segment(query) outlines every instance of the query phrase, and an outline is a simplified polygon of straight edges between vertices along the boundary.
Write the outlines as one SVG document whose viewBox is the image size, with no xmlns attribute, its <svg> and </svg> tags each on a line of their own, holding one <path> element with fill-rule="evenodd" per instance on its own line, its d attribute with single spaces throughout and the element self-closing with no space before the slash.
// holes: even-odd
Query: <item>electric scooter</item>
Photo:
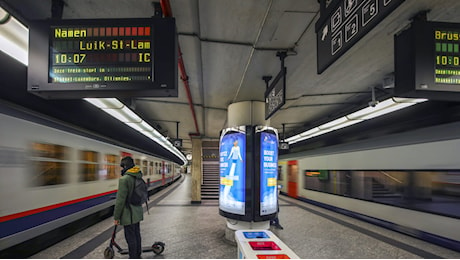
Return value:
<svg viewBox="0 0 460 260">
<path fill-rule="evenodd" d="M 118 253 L 123 254 L 127 254 L 129 253 L 128 249 L 123 249 L 116 243 L 115 239 L 116 235 L 117 225 L 115 225 L 113 233 L 110 242 L 109 246 L 104 250 L 104 258 L 106 259 L 110 259 L 114 258 L 114 254 L 115 254 L 113 247 L 115 247 L 118 251 Z M 165 243 L 161 242 L 156 242 L 150 247 L 142 247 L 142 252 L 148 252 L 152 251 L 157 255 L 161 254 L 164 250 L 165 246 Z"/>
</svg>

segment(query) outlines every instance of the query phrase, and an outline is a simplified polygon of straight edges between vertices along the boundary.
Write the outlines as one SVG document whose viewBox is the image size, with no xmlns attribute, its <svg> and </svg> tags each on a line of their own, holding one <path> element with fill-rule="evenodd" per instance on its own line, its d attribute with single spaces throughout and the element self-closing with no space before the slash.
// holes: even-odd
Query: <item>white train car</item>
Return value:
<svg viewBox="0 0 460 260">
<path fill-rule="evenodd" d="M 282 192 L 290 196 L 371 222 L 456 250 L 460 252 L 460 233 L 457 229 L 460 225 L 460 159 L 460 123 L 451 123 L 398 134 L 313 150 L 280 156 L 279 167 L 280 181 L 283 185 Z"/>
<path fill-rule="evenodd" d="M 13 113 L 0 110 L 0 172 L 2 179 L 0 186 L 0 252 L 24 242 L 41 236 L 79 220 L 92 215 L 110 215 L 113 208 L 121 168 L 119 164 L 122 157 L 130 154 L 135 160 L 136 165 L 140 166 L 150 191 L 169 184 L 180 177 L 180 166 L 172 162 L 102 141 L 98 138 L 93 138 L 82 130 L 70 131 L 64 126 L 59 130 L 51 120 L 40 116 L 19 112 L 23 116 L 18 116 Z M 52 240 L 52 236 L 45 239 Z"/>
</svg>

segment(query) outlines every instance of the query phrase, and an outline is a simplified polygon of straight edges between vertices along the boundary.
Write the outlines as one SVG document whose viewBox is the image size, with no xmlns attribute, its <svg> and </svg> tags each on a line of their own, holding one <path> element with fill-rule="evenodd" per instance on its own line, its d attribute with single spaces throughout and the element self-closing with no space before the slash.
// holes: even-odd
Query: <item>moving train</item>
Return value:
<svg viewBox="0 0 460 260">
<path fill-rule="evenodd" d="M 282 186 L 282 193 L 292 197 L 388 228 L 455 250 L 460 252 L 460 233 L 458 228 L 460 224 L 460 130 L 460 123 L 456 122 L 395 134 L 307 151 L 289 154 L 280 156 L 279 167 L 279 182 Z"/>
<path fill-rule="evenodd" d="M 122 157 L 129 155 L 133 157 L 143 173 L 143 177 L 149 185 L 149 191 L 152 192 L 172 183 L 181 177 L 181 167 L 173 162 L 142 153 L 103 141 L 77 129 L 69 130 L 69 126 L 63 125 L 56 127 L 56 121 L 29 111 L 6 109 L 0 105 L 0 171 L 2 179 L 0 186 L 0 258 L 27 257 L 45 247 L 57 242 L 63 238 L 81 230 L 104 218 L 112 216 L 121 168 L 119 164 Z"/>
</svg>

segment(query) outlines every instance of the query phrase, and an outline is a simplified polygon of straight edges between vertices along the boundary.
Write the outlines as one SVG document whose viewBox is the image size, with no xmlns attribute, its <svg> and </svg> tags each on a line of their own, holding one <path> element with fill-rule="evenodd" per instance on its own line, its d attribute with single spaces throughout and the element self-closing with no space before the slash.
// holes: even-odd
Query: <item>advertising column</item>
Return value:
<svg viewBox="0 0 460 260">
<path fill-rule="evenodd" d="M 239 219 L 244 219 L 247 214 L 245 209 L 246 197 L 246 138 L 245 127 L 236 127 L 224 129 L 221 136 L 219 149 L 220 161 L 220 185 L 219 204 L 220 214 L 227 217 Z"/>
<path fill-rule="evenodd" d="M 277 182 L 278 166 L 278 139 L 276 134 L 272 132 L 265 131 L 261 133 L 260 139 L 261 143 L 260 156 L 261 157 L 260 164 L 260 215 L 263 216 L 269 215 L 277 212 L 278 200 Z"/>
</svg>

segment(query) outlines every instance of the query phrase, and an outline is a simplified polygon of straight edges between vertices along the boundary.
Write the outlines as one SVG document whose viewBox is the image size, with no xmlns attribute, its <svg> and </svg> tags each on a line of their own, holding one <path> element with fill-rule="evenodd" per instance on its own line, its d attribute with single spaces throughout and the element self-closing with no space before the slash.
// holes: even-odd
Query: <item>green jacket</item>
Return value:
<svg viewBox="0 0 460 260">
<path fill-rule="evenodd" d="M 132 192 L 134 187 L 135 178 L 127 175 L 138 176 L 143 176 L 138 166 L 134 166 L 134 167 L 126 171 L 125 175 L 120 178 L 119 181 L 118 190 L 116 198 L 114 213 L 114 220 L 119 220 L 121 225 L 127 225 L 134 224 L 143 220 L 143 210 L 142 206 L 137 206 L 133 205 L 126 201 L 128 197 Z M 130 211 L 129 206 L 131 209 Z"/>
</svg>

